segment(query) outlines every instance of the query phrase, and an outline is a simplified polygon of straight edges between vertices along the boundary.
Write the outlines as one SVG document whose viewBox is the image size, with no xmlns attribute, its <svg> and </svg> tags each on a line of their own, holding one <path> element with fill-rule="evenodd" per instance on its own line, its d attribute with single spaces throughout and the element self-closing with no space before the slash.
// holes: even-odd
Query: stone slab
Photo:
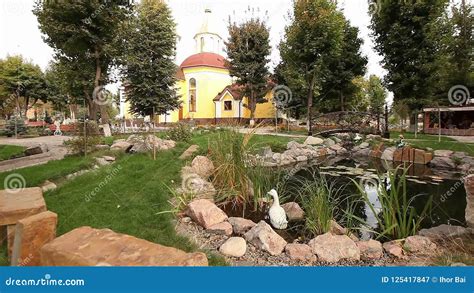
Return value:
<svg viewBox="0 0 474 293">
<path fill-rule="evenodd" d="M 57 219 L 57 214 L 47 211 L 46 212 L 40 213 L 18 221 L 16 225 L 11 262 L 12 266 L 36 266 L 40 265 L 40 250 L 42 246 L 54 239 L 56 235 Z"/>
<path fill-rule="evenodd" d="M 208 266 L 208 261 L 206 255 L 200 252 L 192 253 L 187 253 L 178 249 L 154 243 L 128 235 L 117 233 L 109 229 L 96 229 L 85 226 L 73 230 L 59 237 L 43 246 L 40 253 L 42 266 Z"/>
<path fill-rule="evenodd" d="M 0 190 L 0 226 L 16 224 L 17 221 L 32 215 L 46 211 L 46 204 L 43 197 L 42 189 L 38 187 L 31 188 L 27 188 L 14 192 L 7 190 Z"/>
</svg>

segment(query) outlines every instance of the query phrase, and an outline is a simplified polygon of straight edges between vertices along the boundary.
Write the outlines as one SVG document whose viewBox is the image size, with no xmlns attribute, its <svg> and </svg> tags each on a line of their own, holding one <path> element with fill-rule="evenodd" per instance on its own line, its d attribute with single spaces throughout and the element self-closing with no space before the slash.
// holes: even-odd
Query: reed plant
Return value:
<svg viewBox="0 0 474 293">
<path fill-rule="evenodd" d="M 357 220 L 369 230 L 376 235 L 378 239 L 392 240 L 405 238 L 409 236 L 415 235 L 420 228 L 423 221 L 431 212 L 432 202 L 432 196 L 430 196 L 420 212 L 418 213 L 413 204 L 414 200 L 421 195 L 417 195 L 409 196 L 407 188 L 407 174 L 408 168 L 400 166 L 394 169 L 389 169 L 385 175 L 379 175 L 379 182 L 377 190 L 377 197 L 380 207 L 376 206 L 374 202 L 370 200 L 363 182 L 359 182 L 352 180 L 362 196 L 362 200 L 369 208 L 375 217 L 378 225 L 377 229 L 370 228 L 366 225 L 364 220 L 354 215 L 351 216 Z"/>
</svg>

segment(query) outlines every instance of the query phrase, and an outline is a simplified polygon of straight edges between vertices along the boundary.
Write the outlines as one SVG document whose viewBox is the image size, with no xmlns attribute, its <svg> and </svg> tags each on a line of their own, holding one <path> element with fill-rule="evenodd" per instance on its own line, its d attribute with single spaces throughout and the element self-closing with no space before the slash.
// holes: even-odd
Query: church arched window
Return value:
<svg viewBox="0 0 474 293">
<path fill-rule="evenodd" d="M 200 52 L 204 52 L 205 44 L 205 38 L 203 37 L 201 37 L 200 46 L 201 44 Z"/>
<path fill-rule="evenodd" d="M 195 78 L 191 78 L 189 82 L 189 112 L 196 112 L 196 97 L 197 99 L 196 93 L 197 95 L 196 86 L 196 80 Z"/>
</svg>

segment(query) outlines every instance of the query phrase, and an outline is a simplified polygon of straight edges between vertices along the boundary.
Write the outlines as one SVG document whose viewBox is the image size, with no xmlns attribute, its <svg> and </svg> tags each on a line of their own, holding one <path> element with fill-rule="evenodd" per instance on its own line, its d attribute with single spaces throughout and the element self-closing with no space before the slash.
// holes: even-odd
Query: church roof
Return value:
<svg viewBox="0 0 474 293">
<path fill-rule="evenodd" d="M 242 86 L 240 86 L 234 83 L 234 84 L 226 86 L 222 91 L 217 94 L 217 96 L 212 100 L 217 101 L 219 101 L 226 92 L 229 92 L 231 96 L 232 96 L 234 100 L 241 100 L 242 98 L 241 94 Z"/>
<path fill-rule="evenodd" d="M 186 68 L 193 67 L 197 67 L 201 66 L 218 68 L 227 69 L 227 68 L 224 57 L 218 54 L 207 52 L 204 52 L 196 54 L 190 56 L 183 61 L 180 67 L 181 69 Z"/>
</svg>

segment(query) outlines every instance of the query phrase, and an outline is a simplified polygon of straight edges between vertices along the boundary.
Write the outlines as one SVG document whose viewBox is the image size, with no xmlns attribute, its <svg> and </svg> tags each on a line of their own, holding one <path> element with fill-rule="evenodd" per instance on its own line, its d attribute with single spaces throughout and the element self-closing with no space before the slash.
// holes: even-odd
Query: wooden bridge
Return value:
<svg viewBox="0 0 474 293">
<path fill-rule="evenodd" d="M 312 127 L 314 135 L 327 136 L 337 133 L 343 133 L 347 132 L 352 133 L 371 134 L 386 135 L 388 132 L 388 112 L 381 114 L 376 114 L 367 112 L 345 111 L 340 111 L 338 112 L 334 112 L 316 115 L 312 121 Z"/>
</svg>

